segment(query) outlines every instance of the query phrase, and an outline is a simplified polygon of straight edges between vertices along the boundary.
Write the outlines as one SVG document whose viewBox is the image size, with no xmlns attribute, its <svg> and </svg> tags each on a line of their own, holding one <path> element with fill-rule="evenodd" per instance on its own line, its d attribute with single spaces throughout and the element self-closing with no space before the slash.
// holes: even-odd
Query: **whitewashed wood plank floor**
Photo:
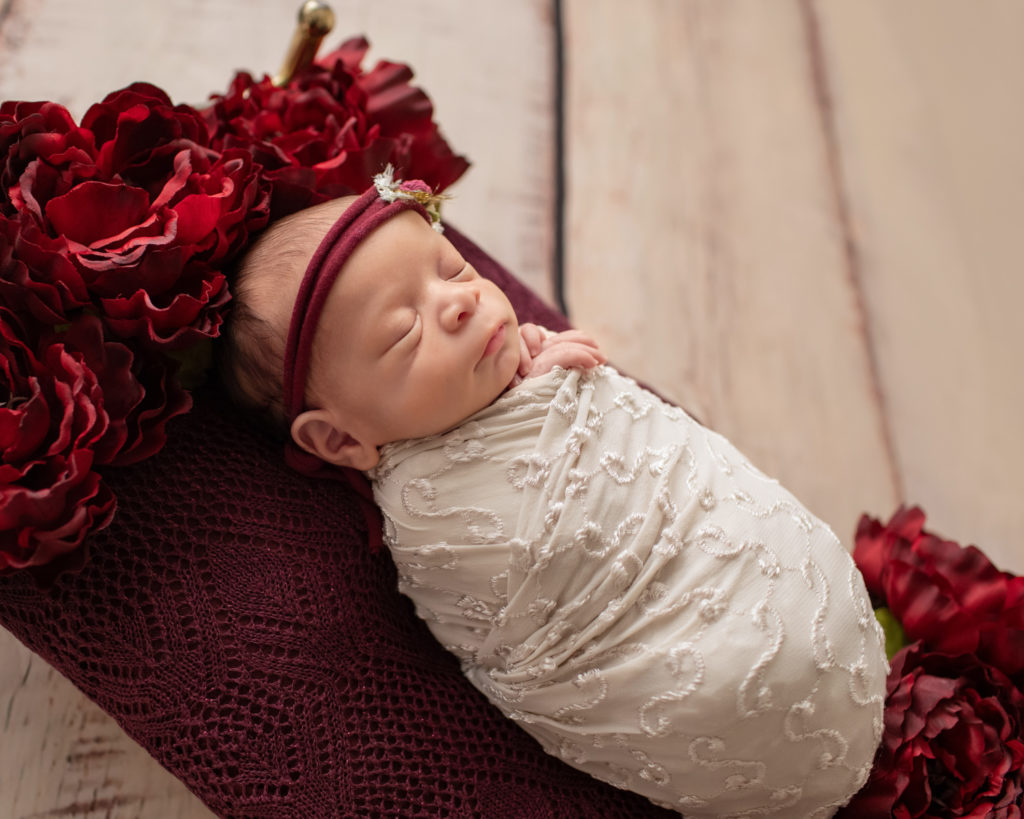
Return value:
<svg viewBox="0 0 1024 819">
<path fill-rule="evenodd" d="M 922 504 L 938 532 L 981 545 L 1004 567 L 1024 571 L 1024 422 L 1024 323 L 1018 319 L 1024 284 L 1024 4 L 1005 0 L 968 4 L 955 0 L 718 2 L 714 0 L 641 0 L 624 7 L 613 0 L 567 0 L 568 300 L 574 320 L 602 337 L 615 361 L 691 408 L 792 489 L 849 543 L 860 511 L 886 516 L 901 502 Z"/>
<path fill-rule="evenodd" d="M 982 545 L 1005 568 L 1024 572 L 1024 436 L 1019 412 L 1024 402 L 1024 330 L 1016 316 L 1024 299 L 1024 157 L 1024 6 L 1014 0 L 831 0 L 727 0 L 563 0 L 566 72 L 566 293 L 574 322 L 599 334 L 617 363 L 695 411 L 801 496 L 848 542 L 860 511 L 887 516 L 899 501 L 922 503 L 940 532 Z M 553 0 L 454 0 L 426 5 L 410 0 L 337 0 L 338 27 L 330 42 L 364 31 L 375 45 L 370 55 L 409 62 L 434 99 L 445 133 L 476 163 L 457 190 L 448 217 L 551 300 L 554 205 Z M 156 82 L 177 100 L 200 102 L 238 67 L 274 71 L 288 39 L 297 4 L 291 0 L 168 0 L 160 5 L 108 0 L 0 0 L 0 99 L 51 98 L 81 114 L 93 99 L 136 78 Z M 207 817 L 210 813 L 56 672 L 0 631 L 0 817 Z"/>
</svg>

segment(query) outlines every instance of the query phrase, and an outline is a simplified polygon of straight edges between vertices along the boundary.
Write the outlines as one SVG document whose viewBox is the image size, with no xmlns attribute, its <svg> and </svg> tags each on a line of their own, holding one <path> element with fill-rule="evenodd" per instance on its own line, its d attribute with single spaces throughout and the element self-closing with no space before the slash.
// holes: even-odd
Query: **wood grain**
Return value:
<svg viewBox="0 0 1024 819">
<path fill-rule="evenodd" d="M 112 720 L 53 669 L 23 647 L 7 631 L 0 631 L 0 736 L 0 816 L 10 819 L 38 819 L 53 817 L 72 817 L 84 819 L 134 819 L 151 816 L 172 819 L 200 819 L 212 814 L 172 776 L 124 734 Z"/>
<path fill-rule="evenodd" d="M 1024 429 L 1019 418 L 1024 395 L 1024 325 L 1017 316 L 1024 297 L 1024 160 L 1019 149 L 1024 133 L 1024 6 L 1013 2 L 781 2 L 777 3 L 645 0 L 624 13 L 617 3 L 567 2 L 569 210 L 567 289 L 575 320 L 605 339 L 615 360 L 686 404 L 794 490 L 849 543 L 861 511 L 886 518 L 900 502 L 923 504 L 935 531 L 982 546 L 1002 567 L 1024 572 Z"/>
<path fill-rule="evenodd" d="M 802 11 L 798 2 L 754 3 L 646 0 L 624 15 L 618 2 L 573 0 L 566 5 L 569 32 L 567 106 L 569 172 L 567 290 L 574 319 L 603 338 L 614 361 L 680 401 L 783 482 L 847 540 L 862 509 L 889 513 L 900 495 L 865 335 L 867 324 L 848 252 L 842 189 L 835 178 Z"/>
<path fill-rule="evenodd" d="M 936 529 L 956 539 L 977 542 L 1003 567 L 1024 572 L 1024 422 L 1020 419 L 1024 398 L 1024 323 L 1019 319 L 1024 297 L 1024 84 L 1024 5 L 1014 2 L 869 2 L 815 4 L 832 88 L 843 179 L 856 232 L 869 335 L 876 349 L 881 387 L 905 499 L 923 505 Z"/>
</svg>

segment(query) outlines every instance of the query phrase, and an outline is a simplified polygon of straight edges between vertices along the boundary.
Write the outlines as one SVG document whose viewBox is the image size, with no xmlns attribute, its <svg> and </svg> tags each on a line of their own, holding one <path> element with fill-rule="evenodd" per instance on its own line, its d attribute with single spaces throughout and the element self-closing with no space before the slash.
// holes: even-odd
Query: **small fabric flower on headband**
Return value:
<svg viewBox="0 0 1024 819">
<path fill-rule="evenodd" d="M 394 179 L 394 167 L 389 163 L 385 169 L 374 177 L 374 185 L 380 198 L 386 202 L 390 203 L 400 199 L 404 199 L 415 202 L 423 208 L 430 218 L 432 228 L 440 234 L 444 229 L 440 216 L 440 206 L 442 201 L 448 197 L 441 194 L 434 193 L 426 183 L 420 180 L 409 180 L 403 181 Z"/>
</svg>

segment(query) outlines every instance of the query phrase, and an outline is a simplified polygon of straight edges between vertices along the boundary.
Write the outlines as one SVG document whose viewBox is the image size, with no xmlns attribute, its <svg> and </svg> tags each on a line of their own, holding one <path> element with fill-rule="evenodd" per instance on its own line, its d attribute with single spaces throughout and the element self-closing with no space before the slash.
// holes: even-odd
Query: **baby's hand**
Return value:
<svg viewBox="0 0 1024 819">
<path fill-rule="evenodd" d="M 526 378 L 545 374 L 555 367 L 586 369 L 605 363 L 607 359 L 593 339 L 583 331 L 575 330 L 552 333 L 534 324 L 526 323 L 519 326 L 521 358 L 516 376 L 511 385 L 516 385 Z"/>
</svg>

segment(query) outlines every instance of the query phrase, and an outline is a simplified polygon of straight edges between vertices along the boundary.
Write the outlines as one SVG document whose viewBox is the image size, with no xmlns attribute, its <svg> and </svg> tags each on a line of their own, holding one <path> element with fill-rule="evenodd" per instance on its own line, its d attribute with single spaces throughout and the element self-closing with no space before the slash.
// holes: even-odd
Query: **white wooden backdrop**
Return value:
<svg viewBox="0 0 1024 819">
<path fill-rule="evenodd" d="M 370 56 L 409 62 L 435 101 L 444 132 L 474 163 L 447 215 L 549 300 L 554 296 L 556 57 L 565 60 L 565 289 L 573 320 L 597 334 L 617 364 L 689 407 L 797 493 L 848 542 L 862 510 L 884 518 L 901 502 L 921 503 L 938 532 L 983 546 L 1002 567 L 1024 573 L 1024 321 L 1024 2 L 1010 0 L 562 0 L 563 50 L 556 50 L 555 0 L 335 0 L 338 26 L 326 45 L 362 32 L 374 43 Z M 103 94 L 139 78 L 157 83 L 179 101 L 200 103 L 238 68 L 274 72 L 292 32 L 296 0 L 168 0 L 154 4 L 114 0 L 0 0 L 0 99 L 54 99 L 78 115 Z M 57 673 L 0 630 L 0 817 L 209 817 L 208 811 Z"/>
</svg>

